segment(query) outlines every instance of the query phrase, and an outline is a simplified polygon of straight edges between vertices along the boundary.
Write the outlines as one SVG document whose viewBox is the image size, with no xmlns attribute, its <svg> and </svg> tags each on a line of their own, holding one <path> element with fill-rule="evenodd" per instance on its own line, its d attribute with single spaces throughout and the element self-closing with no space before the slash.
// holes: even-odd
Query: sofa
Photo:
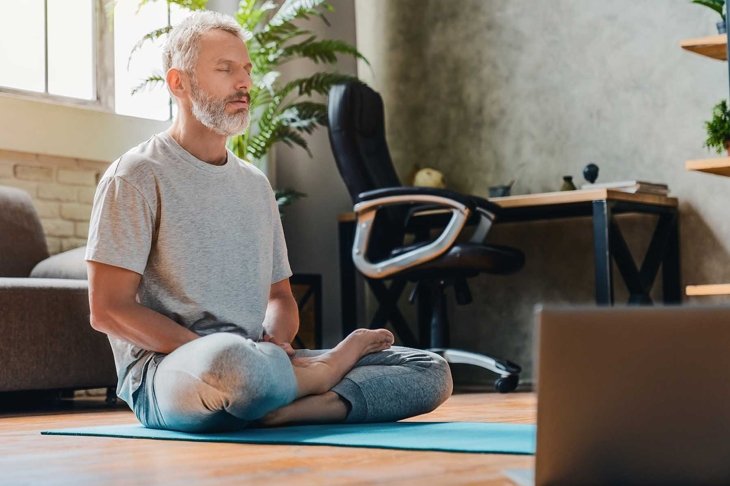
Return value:
<svg viewBox="0 0 730 486">
<path fill-rule="evenodd" d="M 116 374 L 111 347 L 105 335 L 92 329 L 89 323 L 88 285 L 83 247 L 49 256 L 43 229 L 30 197 L 24 190 L 0 185 L 0 392 L 11 392 L 41 390 L 69 390 L 93 388 L 108 388 L 116 386 Z"/>
</svg>

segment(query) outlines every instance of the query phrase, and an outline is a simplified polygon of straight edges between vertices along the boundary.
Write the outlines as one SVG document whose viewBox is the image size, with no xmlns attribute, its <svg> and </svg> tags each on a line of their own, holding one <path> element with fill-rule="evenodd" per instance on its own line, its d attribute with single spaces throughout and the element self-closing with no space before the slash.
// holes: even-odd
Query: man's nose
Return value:
<svg viewBox="0 0 730 486">
<path fill-rule="evenodd" d="M 238 90 L 244 90 L 248 92 L 251 88 L 253 84 L 252 78 L 250 73 L 245 70 L 243 70 L 237 81 L 236 88 Z"/>
</svg>

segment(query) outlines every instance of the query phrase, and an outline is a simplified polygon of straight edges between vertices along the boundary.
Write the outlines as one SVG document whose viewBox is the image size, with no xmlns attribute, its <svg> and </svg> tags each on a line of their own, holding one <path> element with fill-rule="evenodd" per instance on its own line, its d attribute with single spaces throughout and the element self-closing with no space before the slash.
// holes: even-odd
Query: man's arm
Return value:
<svg viewBox="0 0 730 486">
<path fill-rule="evenodd" d="M 167 317 L 136 302 L 136 295 L 141 279 L 138 273 L 122 268 L 88 260 L 89 298 L 91 317 L 91 326 L 98 331 L 126 340 L 144 349 L 167 354 L 200 336 Z"/>
<path fill-rule="evenodd" d="M 297 304 L 293 296 L 290 284 L 287 278 L 271 285 L 268 303 L 265 317 L 263 325 L 266 335 L 276 344 L 280 345 L 290 343 L 296 335 L 299 329 L 299 314 Z"/>
</svg>

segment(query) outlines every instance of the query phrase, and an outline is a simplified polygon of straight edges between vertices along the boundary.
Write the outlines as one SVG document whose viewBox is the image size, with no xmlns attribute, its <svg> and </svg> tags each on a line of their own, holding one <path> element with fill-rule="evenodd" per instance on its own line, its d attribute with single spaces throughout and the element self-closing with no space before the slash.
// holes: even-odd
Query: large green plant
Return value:
<svg viewBox="0 0 730 486">
<path fill-rule="evenodd" d="M 250 94 L 251 126 L 245 134 L 229 138 L 229 148 L 239 157 L 255 164 L 264 158 L 275 143 L 282 142 L 288 145 L 301 147 L 311 156 L 306 137 L 318 127 L 327 125 L 327 106 L 321 100 L 322 95 L 326 96 L 331 86 L 357 78 L 328 69 L 284 82 L 281 78 L 281 66 L 293 60 L 305 59 L 315 64 L 326 66 L 336 64 L 338 55 L 347 55 L 367 61 L 353 46 L 340 40 L 318 39 L 315 34 L 299 25 L 302 20 L 318 17 L 328 24 L 325 14 L 334 10 L 327 0 L 285 0 L 281 3 L 269 0 L 241 0 L 235 18 L 247 33 L 247 45 L 253 68 L 252 72 L 253 84 Z M 164 0 L 171 3 L 193 10 L 206 8 L 207 0 Z M 146 42 L 165 36 L 169 32 L 170 26 L 149 33 L 135 46 L 130 57 Z M 290 190 L 279 190 L 276 195 L 280 205 L 285 205 L 303 194 Z M 133 92 L 164 83 L 162 75 L 150 75 Z M 151 0 L 140 0 L 141 5 Z"/>
</svg>

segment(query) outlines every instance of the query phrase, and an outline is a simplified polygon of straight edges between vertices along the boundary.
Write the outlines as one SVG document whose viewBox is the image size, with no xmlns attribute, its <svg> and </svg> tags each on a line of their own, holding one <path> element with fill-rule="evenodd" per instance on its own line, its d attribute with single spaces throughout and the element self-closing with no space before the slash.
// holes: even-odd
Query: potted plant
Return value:
<svg viewBox="0 0 730 486">
<path fill-rule="evenodd" d="M 724 148 L 730 156 L 730 112 L 726 100 L 723 100 L 713 108 L 713 115 L 711 120 L 706 122 L 705 125 L 708 137 L 705 143 L 705 147 L 716 150 L 719 155 Z"/>
<path fill-rule="evenodd" d="M 253 87 L 250 92 L 251 125 L 245 134 L 229 138 L 228 146 L 237 156 L 260 167 L 273 145 L 278 142 L 300 147 L 312 157 L 305 135 L 310 134 L 318 127 L 327 125 L 327 107 L 317 95 L 327 95 L 331 86 L 358 78 L 327 69 L 286 82 L 280 81 L 280 67 L 291 60 L 306 59 L 318 65 L 330 66 L 336 63 L 338 55 L 352 56 L 367 61 L 355 47 L 341 40 L 319 39 L 312 32 L 297 25 L 297 21 L 318 17 L 327 24 L 326 13 L 334 10 L 326 0 L 284 0 L 280 5 L 270 0 L 240 0 L 235 18 L 248 34 L 247 45 L 252 64 Z M 290 189 L 275 190 L 280 208 L 305 195 Z M 129 57 L 146 42 L 165 36 L 172 27 L 167 27 L 148 33 L 138 42 Z M 205 8 L 208 0 L 164 0 L 192 10 Z M 134 89 L 133 93 L 154 85 L 164 86 L 164 76 L 154 73 Z M 150 0 L 139 0 L 141 5 Z"/>
<path fill-rule="evenodd" d="M 725 0 L 692 0 L 692 3 L 704 6 L 709 8 L 717 12 L 721 17 L 721 21 L 717 22 L 716 26 L 719 34 L 726 33 L 726 19 L 724 11 L 725 4 Z"/>
</svg>

